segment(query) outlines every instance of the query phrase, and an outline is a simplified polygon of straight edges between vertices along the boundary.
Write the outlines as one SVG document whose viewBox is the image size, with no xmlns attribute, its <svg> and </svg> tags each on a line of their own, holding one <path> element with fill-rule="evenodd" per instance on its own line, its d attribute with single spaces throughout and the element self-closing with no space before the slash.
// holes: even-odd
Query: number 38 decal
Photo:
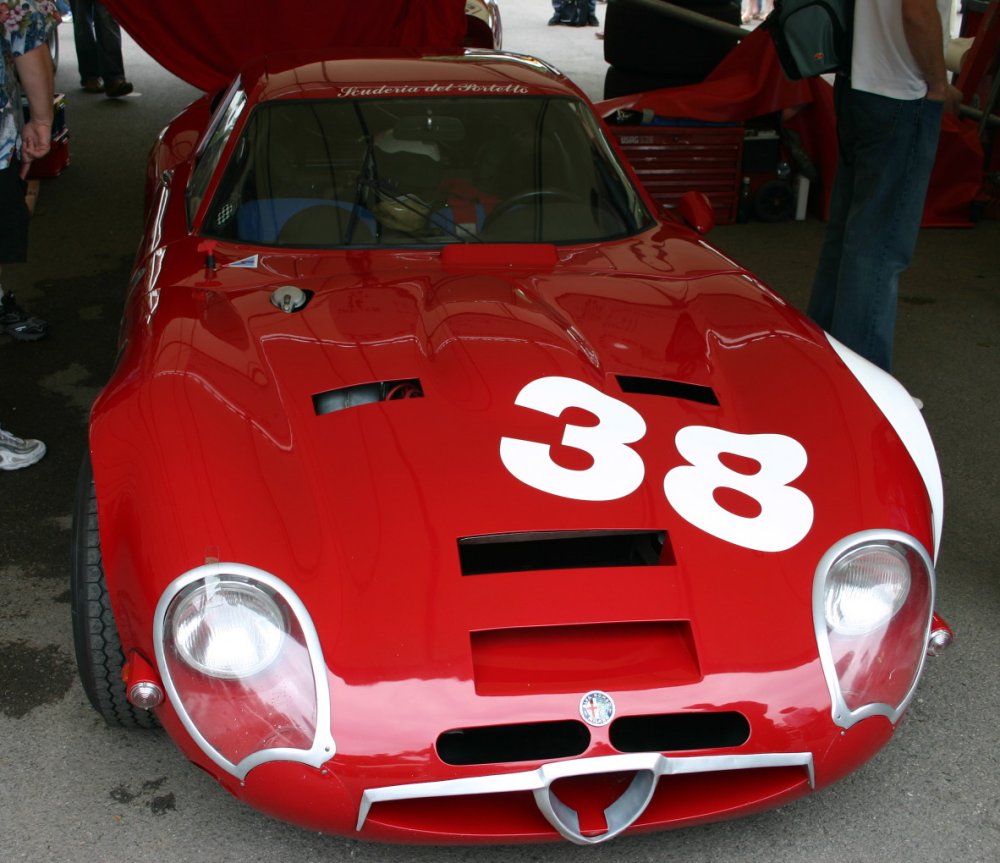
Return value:
<svg viewBox="0 0 1000 863">
<path fill-rule="evenodd" d="M 678 430 L 674 442 L 678 452 L 687 463 L 669 470 L 662 484 L 667 501 L 682 518 L 715 537 L 757 551 L 780 552 L 797 545 L 810 531 L 814 513 L 812 503 L 803 492 L 788 485 L 804 472 L 808 456 L 800 443 L 787 436 L 775 434 L 742 435 L 708 426 L 689 426 Z M 500 457 L 507 470 L 521 482 L 550 494 L 584 501 L 608 501 L 625 497 L 640 487 L 645 475 L 644 461 L 631 445 L 645 437 L 646 422 L 634 408 L 580 381 L 562 377 L 543 377 L 524 386 L 514 403 L 558 418 L 569 407 L 584 409 L 598 418 L 596 426 L 565 425 L 561 443 L 591 455 L 594 464 L 584 469 L 565 468 L 552 459 L 549 444 L 507 437 L 500 439 Z M 716 490 L 731 489 L 750 497 L 760 509 L 755 516 L 735 514 L 718 503 Z M 754 474 L 741 473 L 727 466 L 722 459 L 726 454 L 752 460 L 760 466 Z"/>
</svg>

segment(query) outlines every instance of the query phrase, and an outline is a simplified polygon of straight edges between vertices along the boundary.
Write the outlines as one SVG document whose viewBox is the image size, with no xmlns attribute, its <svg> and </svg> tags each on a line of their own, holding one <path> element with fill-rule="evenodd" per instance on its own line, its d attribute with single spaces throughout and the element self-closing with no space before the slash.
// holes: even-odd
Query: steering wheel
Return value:
<svg viewBox="0 0 1000 863">
<path fill-rule="evenodd" d="M 484 221 L 482 230 L 485 231 L 508 213 L 520 207 L 550 204 L 571 204 L 582 205 L 581 199 L 562 189 L 551 187 L 530 190 L 516 194 L 503 200 L 493 208 Z"/>
</svg>

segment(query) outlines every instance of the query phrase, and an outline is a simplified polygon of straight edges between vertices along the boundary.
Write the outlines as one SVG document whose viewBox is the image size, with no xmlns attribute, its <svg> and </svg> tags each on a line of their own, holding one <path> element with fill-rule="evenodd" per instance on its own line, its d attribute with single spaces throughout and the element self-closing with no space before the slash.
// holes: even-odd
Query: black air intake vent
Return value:
<svg viewBox="0 0 1000 863">
<path fill-rule="evenodd" d="M 591 737 L 581 721 L 558 721 L 459 729 L 444 732 L 437 739 L 438 756 L 447 764 L 462 765 L 505 763 L 520 761 L 540 761 L 577 756 L 586 751 Z"/>
<path fill-rule="evenodd" d="M 462 575 L 479 575 L 492 573 L 540 570 L 673 565 L 674 559 L 665 531 L 642 531 L 609 530 L 605 531 L 562 531 L 489 535 L 459 538 L 458 544 Z"/>
<path fill-rule="evenodd" d="M 718 406 L 719 402 L 712 388 L 698 385 L 662 379 L 625 376 L 617 376 L 617 380 L 623 392 L 658 396 L 696 402 L 709 405 Z"/>
<path fill-rule="evenodd" d="M 735 712 L 707 712 L 623 717 L 613 722 L 610 729 L 610 743 L 620 752 L 662 752 L 727 748 L 739 746 L 749 740 L 750 730 L 749 722 L 742 714 Z"/>
</svg>

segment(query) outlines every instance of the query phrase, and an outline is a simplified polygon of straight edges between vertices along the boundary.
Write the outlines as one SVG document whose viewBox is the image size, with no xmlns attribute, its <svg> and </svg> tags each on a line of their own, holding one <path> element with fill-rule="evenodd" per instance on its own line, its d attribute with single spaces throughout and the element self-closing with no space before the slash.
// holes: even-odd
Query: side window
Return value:
<svg viewBox="0 0 1000 863">
<path fill-rule="evenodd" d="M 247 97 L 238 80 L 225 98 L 208 133 L 197 159 L 187 190 L 187 214 L 189 224 L 193 221 L 226 143 L 246 104 Z"/>
</svg>

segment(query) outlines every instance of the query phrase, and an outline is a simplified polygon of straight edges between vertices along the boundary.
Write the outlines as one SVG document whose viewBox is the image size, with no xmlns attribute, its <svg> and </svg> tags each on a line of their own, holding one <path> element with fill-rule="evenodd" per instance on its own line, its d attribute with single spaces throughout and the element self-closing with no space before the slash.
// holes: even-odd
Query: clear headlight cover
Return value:
<svg viewBox="0 0 1000 863">
<path fill-rule="evenodd" d="M 930 557 L 918 540 L 895 531 L 868 531 L 845 538 L 828 551 L 819 564 L 814 583 L 813 608 L 818 648 L 833 706 L 833 721 L 845 728 L 870 715 L 885 715 L 894 724 L 904 711 L 914 691 L 923 666 L 933 610 L 934 574 Z"/>
<path fill-rule="evenodd" d="M 329 680 L 318 636 L 305 606 L 288 585 L 271 574 L 241 564 L 220 563 L 201 566 L 172 581 L 159 600 L 154 623 L 154 639 L 157 661 L 169 702 L 193 740 L 217 765 L 241 779 L 258 764 L 276 760 L 296 761 L 318 767 L 335 753 L 330 728 Z"/>
</svg>

